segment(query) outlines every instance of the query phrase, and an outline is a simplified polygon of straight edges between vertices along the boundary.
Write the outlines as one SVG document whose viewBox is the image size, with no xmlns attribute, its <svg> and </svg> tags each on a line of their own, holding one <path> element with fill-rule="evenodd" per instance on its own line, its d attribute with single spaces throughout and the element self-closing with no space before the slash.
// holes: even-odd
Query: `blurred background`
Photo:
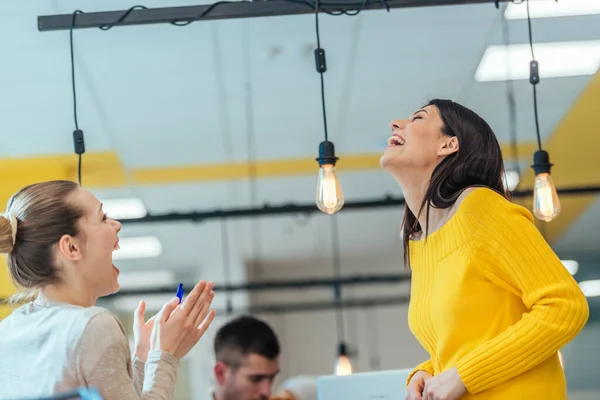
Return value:
<svg viewBox="0 0 600 400">
<path fill-rule="evenodd" d="M 208 397 L 213 368 L 212 337 L 219 326 L 231 316 L 249 312 L 271 323 L 283 346 L 281 380 L 297 374 L 332 374 L 339 340 L 346 342 L 354 372 L 413 367 L 427 357 L 407 327 L 408 272 L 403 268 L 399 231 L 404 207 L 389 200 L 403 198 L 397 183 L 379 167 L 379 159 L 390 135 L 389 120 L 407 116 L 431 98 L 450 98 L 472 108 L 490 123 L 502 145 L 509 185 L 518 191 L 514 201 L 531 208 L 532 196 L 517 194 L 533 188 L 534 174 L 530 166 L 537 147 L 531 84 L 528 79 L 530 55 L 525 5 L 472 0 L 472 4 L 382 9 L 361 12 L 355 16 L 320 15 L 321 46 L 328 56 L 325 83 L 329 139 L 335 144 L 339 179 L 346 203 L 367 202 L 368 207 L 346 207 L 332 216 L 319 212 L 264 213 L 265 204 L 278 210 L 285 205 L 314 206 L 319 166 L 315 160 L 323 134 L 320 82 L 314 65 L 315 17 L 311 14 L 192 22 L 186 28 L 163 24 L 75 30 L 73 34 L 79 127 L 86 133 L 81 182 L 102 200 L 110 217 L 122 220 L 121 250 L 113 254 L 120 272 L 121 293 L 101 301 L 130 327 L 134 308 L 145 298 L 152 313 L 173 296 L 180 281 L 189 289 L 199 279 L 213 280 L 219 285 L 214 304 L 219 314 L 206 336 L 182 364 L 177 389 L 178 399 L 203 399 Z M 599 345 L 600 329 L 600 202 L 597 190 L 600 185 L 600 2 L 593 0 L 533 0 L 531 6 L 533 40 L 542 78 L 537 91 L 541 140 L 553 163 L 552 176 L 557 188 L 587 188 L 560 196 L 562 211 L 557 219 L 537 226 L 588 295 L 592 317 L 580 335 L 562 351 L 571 400 L 600 399 Z M 68 30 L 39 31 L 37 16 L 126 9 L 133 5 L 114 0 L 11 0 L 0 4 L 0 162 L 2 203 L 25 184 L 52 179 L 77 179 L 77 157 L 73 152 L 73 104 Z M 143 0 L 146 7 L 195 6 L 203 1 Z M 0 271 L 0 297 L 8 297 L 15 291 L 3 267 Z M 334 289 L 342 276 L 341 301 L 334 301 Z M 3 307 L 0 318 L 11 311 Z"/>
</svg>

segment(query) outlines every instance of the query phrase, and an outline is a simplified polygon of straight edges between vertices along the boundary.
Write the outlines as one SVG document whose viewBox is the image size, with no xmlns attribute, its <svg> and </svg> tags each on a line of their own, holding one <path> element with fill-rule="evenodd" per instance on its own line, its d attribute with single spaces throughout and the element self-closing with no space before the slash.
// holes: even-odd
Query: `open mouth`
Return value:
<svg viewBox="0 0 600 400">
<path fill-rule="evenodd" d="M 119 240 L 118 238 L 114 245 L 113 252 L 114 252 L 120 249 Z M 119 269 L 114 264 L 112 265 L 117 275 L 120 273 Z"/>
<path fill-rule="evenodd" d="M 388 147 L 393 147 L 402 146 L 405 144 L 405 140 L 401 137 L 398 135 L 392 135 L 388 140 Z"/>
</svg>

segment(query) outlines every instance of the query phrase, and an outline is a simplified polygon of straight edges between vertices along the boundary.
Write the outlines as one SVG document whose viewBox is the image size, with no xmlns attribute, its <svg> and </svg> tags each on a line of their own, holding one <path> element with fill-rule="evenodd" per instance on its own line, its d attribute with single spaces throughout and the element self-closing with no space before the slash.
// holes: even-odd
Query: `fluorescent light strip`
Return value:
<svg viewBox="0 0 600 400">
<path fill-rule="evenodd" d="M 510 170 L 505 172 L 504 178 L 506 186 L 507 187 L 509 191 L 511 191 L 515 190 L 519 183 L 520 179 L 519 175 L 516 171 Z"/>
<path fill-rule="evenodd" d="M 175 279 L 173 271 L 169 270 L 151 270 L 149 271 L 123 271 L 119 274 L 118 281 L 121 289 L 148 289 L 167 286 L 175 286 Z"/>
<path fill-rule="evenodd" d="M 109 199 L 103 200 L 103 209 L 111 218 L 119 220 L 120 219 L 128 219 L 141 218 L 147 215 L 147 211 L 142 201 L 136 198 L 124 198 L 122 199 Z"/>
<path fill-rule="evenodd" d="M 567 270 L 571 275 L 575 275 L 578 271 L 578 269 L 579 265 L 577 261 L 571 260 L 561 260 L 563 264 Z"/>
<path fill-rule="evenodd" d="M 114 252 L 113 253 L 113 260 L 133 259 L 159 257 L 162 252 L 162 246 L 158 238 L 150 236 L 144 236 L 140 237 L 136 237 L 120 238 L 119 243 L 120 249 Z"/>
<path fill-rule="evenodd" d="M 541 18 L 562 17 L 600 14 L 600 1 L 596 0 L 560 0 L 557 2 L 553 0 L 549 0 L 541 1 L 530 1 L 530 14 L 531 18 Z M 523 19 L 527 19 L 527 4 L 519 4 L 509 3 L 505 10 L 504 17 L 509 20 Z"/>
<path fill-rule="evenodd" d="M 582 291 L 586 297 L 599 297 L 600 295 L 600 280 L 590 280 L 588 281 L 583 281 L 579 283 L 579 285 Z"/>
<path fill-rule="evenodd" d="M 551 42 L 534 44 L 536 59 L 539 63 L 539 70 L 540 78 L 548 78 L 591 75 L 595 74 L 600 66 L 600 39 L 591 41 Z M 515 45 L 492 45 L 487 48 L 482 58 L 475 74 L 475 79 L 479 82 L 499 81 L 525 79 L 529 79 L 529 63 L 532 59 L 529 44 L 517 44 Z"/>
</svg>

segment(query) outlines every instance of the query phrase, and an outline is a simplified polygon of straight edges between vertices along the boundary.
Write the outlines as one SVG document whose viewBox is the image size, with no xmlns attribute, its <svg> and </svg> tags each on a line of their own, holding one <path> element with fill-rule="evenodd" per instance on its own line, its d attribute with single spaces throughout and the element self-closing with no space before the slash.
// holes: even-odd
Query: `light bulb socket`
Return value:
<svg viewBox="0 0 600 400">
<path fill-rule="evenodd" d="M 327 141 L 322 141 L 319 146 L 319 157 L 316 158 L 320 166 L 327 165 L 335 165 L 338 159 L 335 155 L 335 151 L 333 142 Z"/>
<path fill-rule="evenodd" d="M 340 342 L 338 346 L 338 356 L 346 356 L 348 355 L 347 350 L 346 344 L 342 342 Z"/>
<path fill-rule="evenodd" d="M 534 170 L 536 176 L 543 173 L 550 173 L 551 167 L 554 165 L 549 162 L 549 153 L 543 150 L 539 150 L 534 153 L 534 164 L 531 166 Z"/>
</svg>

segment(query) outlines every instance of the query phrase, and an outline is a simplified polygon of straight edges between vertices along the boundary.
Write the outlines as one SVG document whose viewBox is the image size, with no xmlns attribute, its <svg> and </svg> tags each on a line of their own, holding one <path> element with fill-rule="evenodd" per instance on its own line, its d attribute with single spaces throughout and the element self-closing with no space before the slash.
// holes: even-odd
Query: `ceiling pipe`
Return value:
<svg viewBox="0 0 600 400">
<path fill-rule="evenodd" d="M 336 279 L 331 277 L 321 278 L 313 278 L 286 280 L 267 280 L 237 284 L 219 285 L 215 285 L 213 291 L 218 292 L 259 292 L 264 291 L 287 290 L 293 289 L 297 290 L 313 288 L 329 288 L 334 286 L 355 285 L 366 285 L 395 284 L 409 281 L 411 277 L 407 274 L 377 274 L 375 275 L 350 275 Z M 114 294 L 102 298 L 108 300 L 118 297 L 131 296 L 138 296 L 162 294 L 170 294 L 174 295 L 175 291 L 172 286 L 165 286 L 161 287 L 132 289 L 127 289 L 121 290 Z M 196 283 L 183 284 L 185 288 L 192 288 Z M 0 304 L 6 303 L 8 299 L 0 299 Z"/>
<path fill-rule="evenodd" d="M 186 221 L 199 222 L 211 219 L 238 218 L 258 218 L 266 216 L 271 216 L 295 214 L 299 214 L 309 216 L 314 213 L 320 212 L 314 203 L 308 204 L 289 204 L 277 206 L 263 205 L 262 207 L 248 208 L 236 208 L 225 210 L 219 209 L 211 211 L 203 211 L 175 212 L 163 214 L 149 214 L 142 218 L 126 219 L 119 220 L 123 224 L 131 224 L 152 223 Z M 338 212 L 345 212 L 351 210 L 399 206 L 406 204 L 403 198 L 387 196 L 381 199 L 347 202 L 345 202 L 344 208 Z M 600 193 L 600 186 L 592 187 L 579 187 L 556 189 L 561 196 L 571 196 L 596 193 Z M 529 197 L 533 195 L 533 190 L 521 190 L 512 192 L 512 198 L 518 198 Z"/>
</svg>

